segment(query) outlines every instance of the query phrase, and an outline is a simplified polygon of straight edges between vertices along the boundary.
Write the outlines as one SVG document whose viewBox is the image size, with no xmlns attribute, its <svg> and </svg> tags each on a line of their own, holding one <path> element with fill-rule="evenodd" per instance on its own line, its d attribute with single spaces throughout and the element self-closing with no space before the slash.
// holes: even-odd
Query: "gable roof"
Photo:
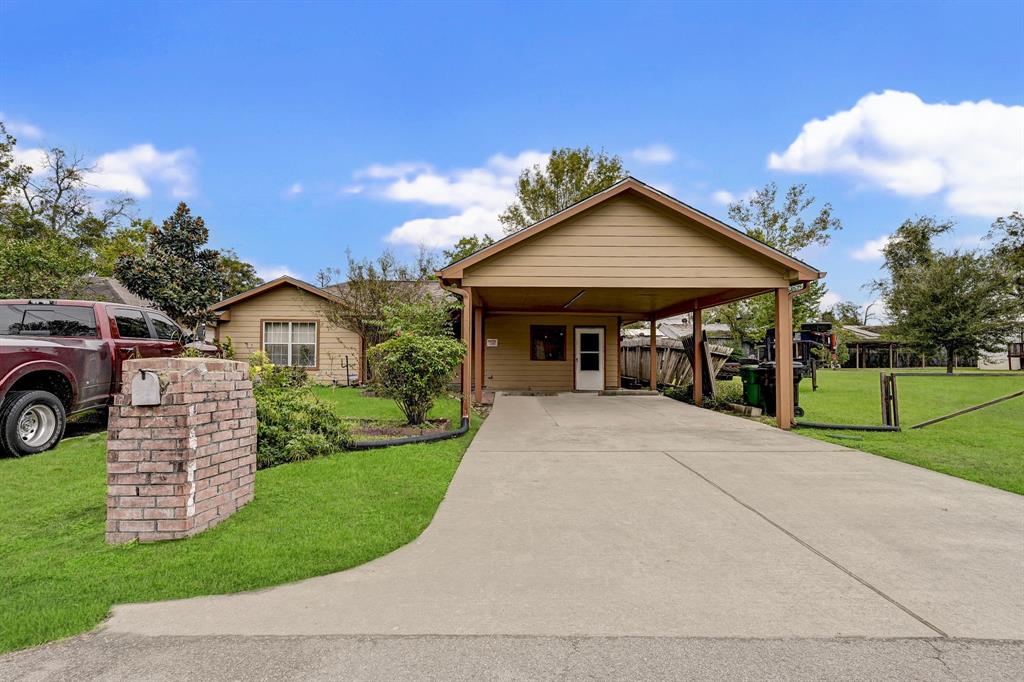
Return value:
<svg viewBox="0 0 1024 682">
<path fill-rule="evenodd" d="M 137 307 L 156 308 L 153 303 L 132 293 L 114 277 L 94 276 L 88 276 L 81 292 L 76 298 L 125 304 Z"/>
<path fill-rule="evenodd" d="M 441 279 L 458 279 L 462 277 L 464 270 L 598 205 L 626 193 L 638 195 L 681 217 L 688 219 L 739 245 L 795 272 L 799 281 L 819 280 L 825 273 L 802 261 L 774 248 L 727 224 L 632 177 L 629 176 L 606 189 L 578 202 L 567 208 L 444 267 L 437 273 Z"/>
<path fill-rule="evenodd" d="M 210 307 L 210 311 L 220 311 L 243 301 L 284 285 L 290 285 L 328 300 L 336 300 L 335 296 L 326 291 L 304 281 L 285 275 L 215 304 Z"/>
</svg>

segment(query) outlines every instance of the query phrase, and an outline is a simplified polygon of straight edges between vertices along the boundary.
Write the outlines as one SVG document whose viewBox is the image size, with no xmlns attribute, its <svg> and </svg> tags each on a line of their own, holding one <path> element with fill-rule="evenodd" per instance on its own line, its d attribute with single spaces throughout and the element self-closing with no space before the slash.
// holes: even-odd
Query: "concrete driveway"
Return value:
<svg viewBox="0 0 1024 682">
<path fill-rule="evenodd" d="M 327 679 L 851 679 L 895 680 L 1018 679 L 1023 665 L 1024 601 L 1024 497 L 656 397 L 569 396 L 501 397 L 466 455 L 432 524 L 417 541 L 377 561 L 348 571 L 253 593 L 116 607 L 111 620 L 89 635 L 0 658 L 0 680 L 13 679 Z"/>
<path fill-rule="evenodd" d="M 1024 497 L 657 397 L 610 397 L 566 393 L 548 397 L 501 396 L 467 454 L 433 523 L 417 541 L 390 555 L 353 570 L 254 593 L 117 607 L 104 628 L 109 633 L 185 635 L 502 635 L 716 637 L 940 637 L 1024 639 Z"/>
</svg>

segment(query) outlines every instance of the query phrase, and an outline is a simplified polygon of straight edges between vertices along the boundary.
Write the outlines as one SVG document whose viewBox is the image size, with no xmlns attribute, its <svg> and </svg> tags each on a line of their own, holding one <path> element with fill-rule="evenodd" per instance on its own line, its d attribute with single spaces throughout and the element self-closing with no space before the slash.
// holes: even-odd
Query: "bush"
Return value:
<svg viewBox="0 0 1024 682">
<path fill-rule="evenodd" d="M 257 406 L 258 436 L 257 447 L 257 467 L 261 469 L 288 462 L 298 461 L 331 454 L 350 447 L 352 441 L 347 425 L 329 405 L 318 400 L 308 389 L 272 386 L 260 383 L 254 390 Z"/>
<path fill-rule="evenodd" d="M 729 403 L 735 403 L 742 404 L 742 396 L 743 392 L 742 383 L 737 380 L 721 381 L 716 381 L 716 397 L 706 396 L 703 402 L 703 407 L 710 409 L 724 408 Z M 693 385 L 683 387 L 669 387 L 665 389 L 664 396 L 690 404 L 694 404 L 693 395 Z"/>
<path fill-rule="evenodd" d="M 287 462 L 298 461 L 335 453 L 350 446 L 352 441 L 346 422 L 328 405 L 318 400 L 307 388 L 309 380 L 306 371 L 301 368 L 278 366 L 271 363 L 264 352 L 256 352 L 250 358 L 250 375 L 254 383 L 258 427 L 257 434 L 257 468 L 263 469 Z"/>
<path fill-rule="evenodd" d="M 437 398 L 444 394 L 454 372 L 465 356 L 466 348 L 462 342 L 447 338 L 414 334 L 403 334 L 368 349 L 367 356 L 373 370 L 375 389 L 382 395 L 395 400 L 411 425 L 418 425 L 424 422 L 427 414 Z"/>
</svg>

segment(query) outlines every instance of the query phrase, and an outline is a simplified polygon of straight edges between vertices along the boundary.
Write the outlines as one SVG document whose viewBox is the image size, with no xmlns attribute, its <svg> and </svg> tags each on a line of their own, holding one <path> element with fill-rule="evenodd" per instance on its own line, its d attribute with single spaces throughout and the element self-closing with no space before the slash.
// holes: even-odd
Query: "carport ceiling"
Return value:
<svg viewBox="0 0 1024 682">
<path fill-rule="evenodd" d="M 722 290 L 716 289 L 634 288 L 590 288 L 534 287 L 474 287 L 473 292 L 486 308 L 494 310 L 536 312 L 564 312 L 631 313 L 645 315 L 700 298 L 709 298 Z"/>
</svg>

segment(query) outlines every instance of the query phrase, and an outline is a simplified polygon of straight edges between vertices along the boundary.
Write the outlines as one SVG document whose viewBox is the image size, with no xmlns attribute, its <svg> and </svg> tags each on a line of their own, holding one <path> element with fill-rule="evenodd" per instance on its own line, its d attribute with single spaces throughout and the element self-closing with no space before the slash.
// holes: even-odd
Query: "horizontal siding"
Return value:
<svg viewBox="0 0 1024 682">
<path fill-rule="evenodd" d="M 618 386 L 617 318 L 608 316 L 538 315 L 484 315 L 484 338 L 498 338 L 498 347 L 484 349 L 484 387 L 493 390 L 524 390 L 569 391 L 573 389 L 574 377 L 574 327 L 586 326 L 605 327 L 605 388 L 614 388 Z M 530 359 L 530 325 L 553 325 L 566 326 L 567 344 L 565 361 L 535 361 Z"/>
<path fill-rule="evenodd" d="M 237 360 L 246 360 L 254 352 L 260 349 L 260 320 L 315 320 L 319 325 L 318 370 L 310 373 L 316 382 L 328 383 L 334 380 L 344 383 L 346 379 L 346 357 L 351 374 L 358 378 L 360 338 L 356 333 L 344 328 L 336 327 L 326 321 L 323 310 L 324 299 L 289 285 L 284 285 L 236 304 L 230 308 L 231 320 L 218 324 L 216 335 L 220 340 L 230 336 L 235 347 Z"/>
<path fill-rule="evenodd" d="M 788 285 L 786 273 L 778 266 L 693 223 L 664 213 L 635 198 L 619 197 L 467 269 L 462 282 L 467 286 L 521 286 L 695 288 L 777 287 Z"/>
</svg>

